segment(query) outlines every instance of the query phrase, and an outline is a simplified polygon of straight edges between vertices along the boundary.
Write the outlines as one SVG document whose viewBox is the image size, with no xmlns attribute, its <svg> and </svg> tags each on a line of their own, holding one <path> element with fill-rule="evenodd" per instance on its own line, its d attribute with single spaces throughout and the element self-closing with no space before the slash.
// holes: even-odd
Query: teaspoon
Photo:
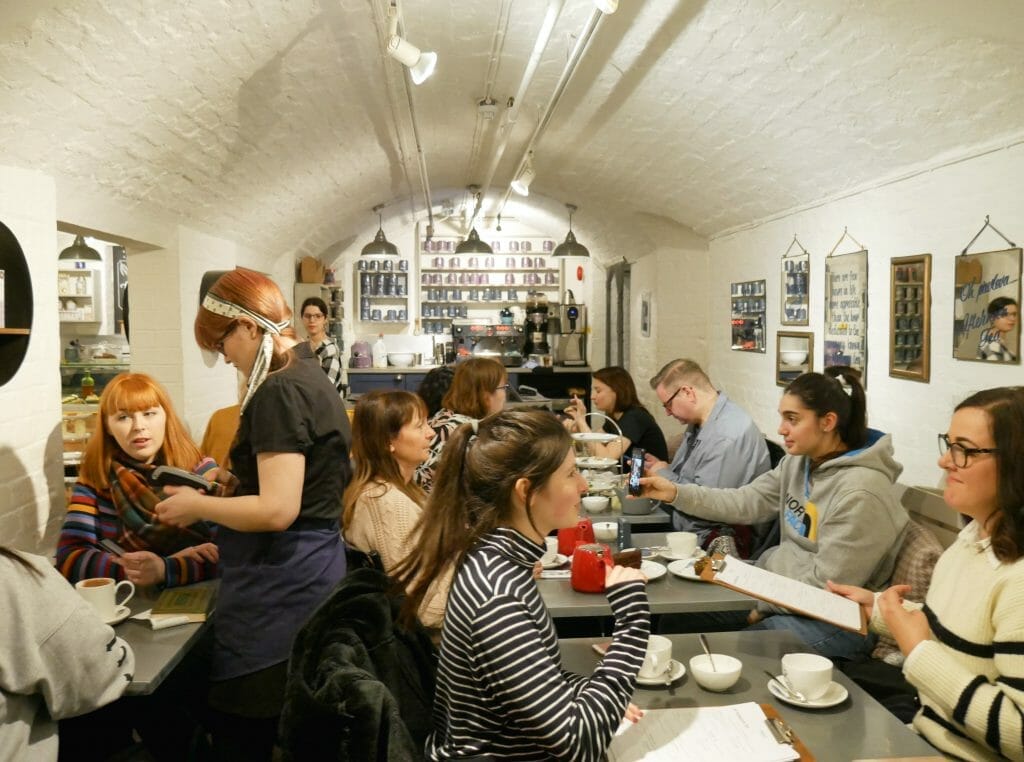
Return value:
<svg viewBox="0 0 1024 762">
<path fill-rule="evenodd" d="M 717 668 L 715 667 L 709 646 L 705 635 L 702 633 L 698 636 L 701 645 L 704 651 L 707 656 L 713 672 L 717 672 Z"/>
</svg>

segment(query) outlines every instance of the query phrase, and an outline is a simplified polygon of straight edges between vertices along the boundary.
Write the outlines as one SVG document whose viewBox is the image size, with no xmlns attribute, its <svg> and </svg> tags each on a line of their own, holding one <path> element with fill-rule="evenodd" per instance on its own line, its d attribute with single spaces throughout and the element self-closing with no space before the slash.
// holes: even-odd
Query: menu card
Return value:
<svg viewBox="0 0 1024 762">
<path fill-rule="evenodd" d="M 768 728 L 764 711 L 757 703 L 750 702 L 730 706 L 659 709 L 646 710 L 642 719 L 635 724 L 631 723 L 614 737 L 607 751 L 608 762 L 676 762 L 706 755 L 713 749 L 713 759 L 752 762 L 786 762 L 799 759 L 800 755 L 794 746 L 778 742 Z"/>
<path fill-rule="evenodd" d="M 847 598 L 744 562 L 728 555 L 724 562 L 724 568 L 716 572 L 706 568 L 701 578 L 718 583 L 759 599 L 784 607 L 798 613 L 830 623 L 847 630 L 867 634 L 867 624 L 860 606 Z"/>
</svg>

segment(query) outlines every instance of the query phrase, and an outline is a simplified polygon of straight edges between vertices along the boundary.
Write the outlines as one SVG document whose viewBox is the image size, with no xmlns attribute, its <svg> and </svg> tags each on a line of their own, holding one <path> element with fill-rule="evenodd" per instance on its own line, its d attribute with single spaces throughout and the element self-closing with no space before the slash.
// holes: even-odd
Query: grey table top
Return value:
<svg viewBox="0 0 1024 762">
<path fill-rule="evenodd" d="M 727 692 L 715 693 L 700 688 L 689 673 L 688 660 L 701 651 L 696 635 L 668 635 L 673 643 L 673 658 L 687 666 L 687 674 L 669 688 L 646 688 L 638 685 L 632 700 L 643 709 L 729 705 L 751 701 L 774 706 L 819 762 L 880 758 L 917 757 L 939 758 L 935 750 L 839 671 L 833 671 L 834 679 L 849 690 L 849 698 L 833 708 L 812 710 L 794 707 L 775 698 L 769 691 L 763 669 L 779 674 L 781 655 L 808 649 L 793 633 L 782 631 L 740 631 L 708 634 L 712 652 L 733 655 L 743 662 L 742 674 L 737 684 Z M 591 648 L 592 643 L 607 642 L 608 638 L 579 638 L 559 640 L 563 667 L 578 674 L 589 674 L 594 668 L 598 658 Z"/>
<path fill-rule="evenodd" d="M 144 695 L 152 693 L 163 681 L 198 641 L 205 628 L 209 626 L 209 621 L 199 624 L 187 624 L 154 631 L 148 623 L 130 618 L 115 626 L 115 632 L 131 646 L 135 654 L 136 664 L 133 680 L 126 690 L 126 695 Z M 158 594 L 156 590 L 140 588 L 128 603 L 133 615 L 152 607 Z M 218 581 L 210 580 L 197 585 L 217 585 Z"/>
<path fill-rule="evenodd" d="M 719 585 L 679 578 L 667 572 L 663 577 L 648 583 L 647 590 L 652 614 L 683 613 L 753 609 L 756 604 L 755 599 Z M 569 579 L 539 579 L 538 585 L 539 590 L 552 617 L 608 616 L 611 612 L 604 594 L 579 593 L 573 590 Z M 633 534 L 634 547 L 664 546 L 664 533 Z"/>
</svg>

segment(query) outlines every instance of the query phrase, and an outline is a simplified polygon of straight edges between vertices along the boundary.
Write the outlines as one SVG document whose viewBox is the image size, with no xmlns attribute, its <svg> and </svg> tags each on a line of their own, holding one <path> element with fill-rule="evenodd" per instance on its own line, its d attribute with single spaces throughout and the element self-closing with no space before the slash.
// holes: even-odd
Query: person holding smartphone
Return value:
<svg viewBox="0 0 1024 762">
<path fill-rule="evenodd" d="M 86 447 L 58 543 L 56 568 L 72 583 L 91 576 L 130 580 L 137 585 L 158 585 L 169 587 L 188 584 L 215 576 L 219 557 L 213 527 L 201 521 L 177 528 L 156 520 L 154 508 L 165 495 L 152 476 L 160 466 L 171 466 L 211 479 L 218 465 L 211 459 L 203 457 L 176 414 L 165 390 L 149 375 L 138 373 L 121 373 L 106 386 L 100 398 L 97 425 Z"/>
</svg>

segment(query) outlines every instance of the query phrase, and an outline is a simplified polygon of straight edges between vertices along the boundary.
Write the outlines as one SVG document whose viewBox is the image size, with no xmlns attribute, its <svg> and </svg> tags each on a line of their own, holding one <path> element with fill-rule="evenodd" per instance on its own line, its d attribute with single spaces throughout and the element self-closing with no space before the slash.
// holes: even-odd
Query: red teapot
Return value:
<svg viewBox="0 0 1024 762">
<path fill-rule="evenodd" d="M 592 522 L 590 518 L 585 518 L 578 521 L 575 526 L 558 530 L 558 553 L 568 557 L 572 556 L 578 543 L 595 543 L 595 536 Z"/>
<path fill-rule="evenodd" d="M 605 591 L 605 581 L 606 569 L 613 566 L 612 551 L 608 545 L 601 543 L 578 544 L 573 554 L 571 577 L 571 586 L 575 591 L 587 593 L 599 593 Z"/>
</svg>

